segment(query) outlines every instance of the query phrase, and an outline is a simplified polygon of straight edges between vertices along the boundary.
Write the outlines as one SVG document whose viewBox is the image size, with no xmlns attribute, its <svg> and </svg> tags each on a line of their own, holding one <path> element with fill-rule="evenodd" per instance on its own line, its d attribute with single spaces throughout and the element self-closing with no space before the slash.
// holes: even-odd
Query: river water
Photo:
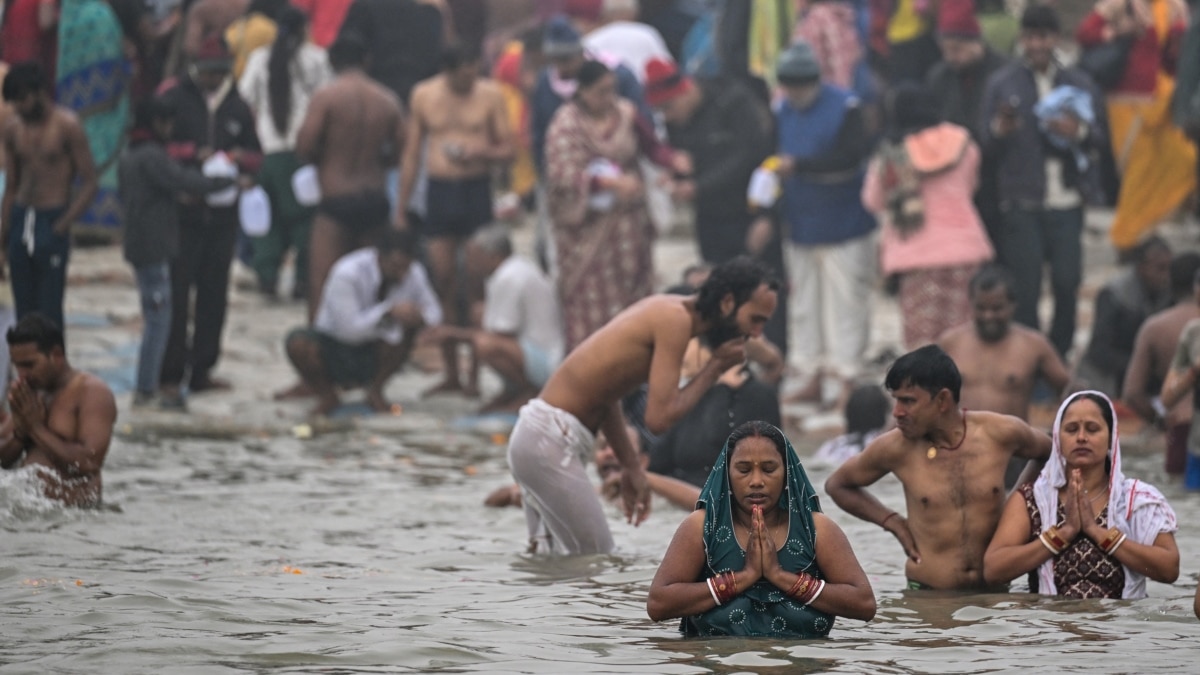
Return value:
<svg viewBox="0 0 1200 675">
<path fill-rule="evenodd" d="M 396 437 L 355 431 L 303 441 L 284 437 L 238 441 L 118 438 L 105 469 L 107 507 L 98 511 L 65 510 L 40 500 L 24 472 L 0 472 L 0 673 L 489 672 L 733 673 L 738 672 L 973 672 L 1075 670 L 1102 672 L 1190 671 L 1200 669 L 1200 625 L 1190 610 L 1198 569 L 1200 499 L 1166 483 L 1157 457 L 1126 458 L 1127 472 L 1160 485 L 1181 517 L 1182 578 L 1175 585 L 1149 584 L 1150 598 L 1140 601 L 1047 601 L 1028 595 L 948 595 L 904 592 L 900 546 L 878 528 L 848 517 L 826 498 L 824 506 L 846 531 L 879 597 L 879 614 L 870 624 L 839 619 L 829 640 L 806 642 L 755 639 L 684 640 L 673 622 L 652 623 L 643 610 L 649 583 L 683 512 L 660 504 L 648 523 L 637 529 L 611 518 L 621 550 L 613 556 L 567 559 L 524 555 L 524 519 L 519 509 L 484 509 L 483 495 L 508 480 L 503 446 L 485 438 L 432 431 Z M 875 491 L 893 507 L 902 505 L 898 485 L 889 477 Z M 813 483 L 821 486 L 829 470 L 812 468 Z"/>
</svg>

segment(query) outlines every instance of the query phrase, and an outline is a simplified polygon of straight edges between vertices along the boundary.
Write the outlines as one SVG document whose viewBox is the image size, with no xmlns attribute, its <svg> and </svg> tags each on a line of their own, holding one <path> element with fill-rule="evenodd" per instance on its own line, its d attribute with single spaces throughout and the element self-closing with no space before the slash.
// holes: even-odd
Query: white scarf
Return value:
<svg viewBox="0 0 1200 675">
<path fill-rule="evenodd" d="M 1034 499 L 1041 516 L 1043 531 L 1057 523 L 1058 492 L 1067 482 L 1066 463 L 1061 450 L 1060 428 L 1064 412 L 1073 401 L 1085 394 L 1096 395 L 1105 401 L 1112 416 L 1111 445 L 1108 457 L 1111 461 L 1108 512 L 1108 525 L 1119 529 L 1135 542 L 1145 545 L 1152 545 L 1158 533 L 1177 531 L 1176 515 L 1159 490 L 1145 482 L 1125 477 L 1121 469 L 1121 458 L 1117 416 L 1110 399 L 1099 391 L 1082 391 L 1071 395 L 1060 406 L 1054 423 L 1052 454 L 1033 486 Z M 1146 597 L 1145 576 L 1124 565 L 1125 584 L 1122 594 L 1122 599 L 1136 599 Z M 1039 592 L 1044 595 L 1057 595 L 1052 557 L 1038 568 Z"/>
</svg>

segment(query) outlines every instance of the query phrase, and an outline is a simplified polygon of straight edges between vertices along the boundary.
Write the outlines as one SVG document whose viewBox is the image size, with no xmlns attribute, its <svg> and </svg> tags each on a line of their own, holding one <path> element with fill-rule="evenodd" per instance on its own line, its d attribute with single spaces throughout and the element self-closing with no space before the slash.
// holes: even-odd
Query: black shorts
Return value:
<svg viewBox="0 0 1200 675">
<path fill-rule="evenodd" d="M 379 191 L 369 191 L 358 194 L 333 196 L 323 199 L 317 207 L 317 212 L 325 215 L 335 221 L 348 233 L 354 236 L 359 236 L 386 228 L 390 222 L 390 206 L 386 193 Z"/>
<path fill-rule="evenodd" d="M 296 328 L 288 334 L 287 341 L 299 337 L 317 342 L 320 357 L 326 373 L 333 383 L 340 386 L 360 386 L 370 383 L 375 377 L 377 370 L 377 344 L 373 342 L 358 344 L 351 344 L 340 341 L 329 335 L 312 328 Z"/>
<path fill-rule="evenodd" d="M 450 180 L 429 178 L 428 182 L 426 215 L 422 234 L 429 237 L 447 237 L 468 238 L 480 228 L 493 220 L 493 209 L 490 176 L 483 176 L 475 178 Z"/>
</svg>

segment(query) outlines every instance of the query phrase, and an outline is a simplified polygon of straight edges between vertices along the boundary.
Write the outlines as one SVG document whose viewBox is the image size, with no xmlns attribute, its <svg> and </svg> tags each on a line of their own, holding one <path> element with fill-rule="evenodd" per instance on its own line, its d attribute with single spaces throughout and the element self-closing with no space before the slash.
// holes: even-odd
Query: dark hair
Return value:
<svg viewBox="0 0 1200 675">
<path fill-rule="evenodd" d="M 289 5 L 279 11 L 276 21 L 278 32 L 275 40 L 271 47 L 268 63 L 268 100 L 271 118 L 279 135 L 286 135 L 291 109 L 291 64 L 295 56 L 305 41 L 305 28 L 308 22 L 307 16 L 299 10 Z"/>
<path fill-rule="evenodd" d="M 1075 396 L 1063 410 L 1064 416 L 1067 409 L 1081 400 L 1090 400 L 1097 404 L 1110 433 L 1109 451 L 1111 450 L 1115 440 L 1113 436 L 1114 422 L 1112 406 L 1110 402 L 1106 401 L 1103 397 L 1093 393 L 1083 393 Z M 1106 466 L 1107 471 L 1112 469 Z"/>
<path fill-rule="evenodd" d="M 248 16 L 252 14 L 257 13 L 277 21 L 283 10 L 289 6 L 287 0 L 251 0 L 244 15 Z"/>
<path fill-rule="evenodd" d="M 972 278 L 969 283 L 969 297 L 974 298 L 981 292 L 989 292 L 999 288 L 1004 288 L 1006 297 L 1011 301 L 1016 302 L 1014 290 L 1014 280 L 1012 276 L 1005 268 L 995 264 L 988 264 L 981 268 Z"/>
<path fill-rule="evenodd" d="M 534 25 L 521 33 L 518 39 L 522 46 L 522 51 L 523 55 L 542 55 L 542 45 L 544 38 L 544 29 L 542 25 Z"/>
<path fill-rule="evenodd" d="M 606 65 L 598 61 L 588 60 L 583 63 L 579 70 L 577 75 L 578 89 L 581 90 L 589 87 L 593 85 L 606 75 L 612 72 Z"/>
<path fill-rule="evenodd" d="M 902 83 L 895 86 L 887 96 L 887 137 L 894 142 L 900 142 L 906 136 L 940 124 L 943 120 L 939 109 L 936 95 L 927 87 L 911 83 Z"/>
<path fill-rule="evenodd" d="M 1043 31 L 1058 34 L 1061 30 L 1060 22 L 1057 12 L 1051 7 L 1040 4 L 1032 4 L 1024 10 L 1020 20 L 1020 29 L 1024 31 Z"/>
<path fill-rule="evenodd" d="M 2 87 L 2 95 L 5 102 L 17 102 L 24 98 L 31 93 L 39 93 L 45 91 L 47 86 L 45 75 L 41 66 L 36 61 L 25 61 L 13 65 L 5 76 Z"/>
<path fill-rule="evenodd" d="M 759 287 L 765 284 L 772 291 L 779 291 L 779 283 L 773 270 L 764 263 L 746 256 L 738 256 L 727 262 L 715 267 L 699 290 L 696 308 L 702 319 L 711 320 L 720 318 L 721 314 L 720 304 L 726 295 L 732 294 L 737 308 L 743 305 Z"/>
<path fill-rule="evenodd" d="M 331 45 L 327 53 L 331 67 L 336 71 L 365 66 L 368 59 L 368 50 L 364 39 L 355 32 L 344 32 L 338 36 L 337 40 Z"/>
<path fill-rule="evenodd" d="M 955 402 L 959 402 L 962 379 L 957 366 L 947 353 L 937 345 L 929 344 L 908 353 L 897 359 L 889 369 L 885 378 L 885 385 L 889 391 L 895 391 L 906 386 L 913 386 L 927 391 L 931 396 L 935 396 L 943 389 L 949 390 Z"/>
<path fill-rule="evenodd" d="M 38 312 L 30 312 L 6 331 L 6 341 L 9 346 L 24 344 L 35 343 L 39 352 L 48 355 L 56 347 L 65 350 L 64 336 L 60 327 L 48 317 Z"/>
<path fill-rule="evenodd" d="M 134 115 L 134 129 L 152 131 L 155 122 L 165 120 L 173 120 L 177 114 L 174 104 L 167 98 L 160 96 L 151 96 L 139 102 L 135 108 Z"/>
<path fill-rule="evenodd" d="M 847 399 L 844 414 L 846 433 L 858 436 L 860 443 L 864 434 L 883 428 L 886 424 L 890 406 L 890 401 L 883 389 L 875 384 L 857 386 Z"/>
<path fill-rule="evenodd" d="M 1190 297 L 1200 271 L 1200 253 L 1189 251 L 1178 254 L 1172 258 L 1169 268 L 1169 272 L 1172 301 L 1178 301 Z"/>
<path fill-rule="evenodd" d="M 416 233 L 411 230 L 398 230 L 391 228 L 387 228 L 376 237 L 375 245 L 379 253 L 384 254 L 396 251 L 402 252 L 409 256 L 415 258 L 418 252 L 418 245 L 419 241 Z"/>
<path fill-rule="evenodd" d="M 474 46 L 469 44 L 458 43 L 445 46 L 441 53 L 441 63 L 443 71 L 451 71 L 480 61 L 481 57 L 479 49 Z"/>
<path fill-rule="evenodd" d="M 1130 253 L 1130 259 L 1135 265 L 1143 263 L 1149 255 L 1155 252 L 1165 252 L 1171 255 L 1171 250 L 1167 241 L 1160 236 L 1156 235 L 1152 235 L 1135 246 Z"/>
<path fill-rule="evenodd" d="M 787 457 L 787 441 L 782 431 L 777 427 L 767 422 L 758 420 L 752 420 L 739 425 L 730 435 L 726 441 L 729 448 L 729 455 L 726 459 L 728 464 L 732 462 L 732 454 L 738 443 L 747 438 L 760 437 L 771 440 L 786 463 Z"/>
</svg>

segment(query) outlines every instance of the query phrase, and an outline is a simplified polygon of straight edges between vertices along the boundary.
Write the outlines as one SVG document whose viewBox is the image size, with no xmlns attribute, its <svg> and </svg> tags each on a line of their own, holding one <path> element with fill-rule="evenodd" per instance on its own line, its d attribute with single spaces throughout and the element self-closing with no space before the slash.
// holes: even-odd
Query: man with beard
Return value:
<svg viewBox="0 0 1200 675">
<path fill-rule="evenodd" d="M 969 291 L 974 317 L 973 322 L 950 329 L 939 338 L 938 344 L 954 361 L 962 377 L 962 400 L 964 407 L 974 410 L 986 410 L 1027 420 L 1034 388 L 1040 378 L 1046 380 L 1056 394 L 1065 389 L 1070 375 L 1060 356 L 1042 333 L 1012 322 L 1016 307 L 1011 280 L 1007 272 L 998 266 L 984 267 L 971 281 Z"/>
<path fill-rule="evenodd" d="M 0 468 L 37 467 L 46 497 L 73 506 L 95 506 L 101 502 L 101 469 L 110 443 L 117 410 L 112 392 L 99 377 L 72 368 L 65 356 L 62 330 L 45 316 L 32 312 L 7 331 L 6 339 L 18 378 L 9 389 L 7 399 L 13 414 L 0 420 Z"/>
<path fill-rule="evenodd" d="M 17 113 L 3 129 L 6 181 L 0 213 L 0 279 L 3 275 L 7 256 L 18 320 L 34 311 L 42 313 L 59 326 L 63 325 L 63 302 L 70 245 L 70 228 L 86 209 L 97 191 L 97 177 L 89 144 L 79 119 L 69 110 L 55 105 L 40 66 L 32 62 L 15 64 L 3 81 L 3 98 Z"/>
<path fill-rule="evenodd" d="M 1014 416 L 982 411 L 968 411 L 960 405 L 961 377 L 952 359 L 937 345 L 927 345 L 899 358 L 887 373 L 885 383 L 895 401 L 893 412 L 898 427 L 881 435 L 832 474 L 825 484 L 827 493 L 845 511 L 889 531 L 899 540 L 907 557 L 905 570 L 909 589 L 970 590 L 984 589 L 983 555 L 998 524 L 1005 498 L 1004 473 L 1012 456 L 1033 460 L 1022 477 L 1032 481 L 1051 451 L 1051 439 Z M 903 486 L 907 516 L 890 509 L 864 489 L 891 473 Z"/>
<path fill-rule="evenodd" d="M 594 494 L 586 470 L 598 429 L 604 431 L 622 465 L 621 492 L 626 519 L 638 525 L 649 516 L 650 487 L 627 430 L 620 400 L 648 381 L 645 423 L 651 433 L 663 433 L 692 408 L 725 370 L 745 360 L 745 338 L 759 336 L 776 307 L 778 283 L 768 267 L 747 258 L 737 258 L 714 269 L 697 294 L 688 296 L 665 294 L 650 296 L 624 310 L 577 347 L 547 381 L 540 395 L 522 408 L 509 440 L 508 459 L 513 474 L 522 489 L 531 551 L 577 555 L 612 552 L 613 541 L 602 506 Z M 682 362 L 689 340 L 700 335 L 713 350 L 713 357 L 684 387 L 679 387 Z"/>
</svg>

